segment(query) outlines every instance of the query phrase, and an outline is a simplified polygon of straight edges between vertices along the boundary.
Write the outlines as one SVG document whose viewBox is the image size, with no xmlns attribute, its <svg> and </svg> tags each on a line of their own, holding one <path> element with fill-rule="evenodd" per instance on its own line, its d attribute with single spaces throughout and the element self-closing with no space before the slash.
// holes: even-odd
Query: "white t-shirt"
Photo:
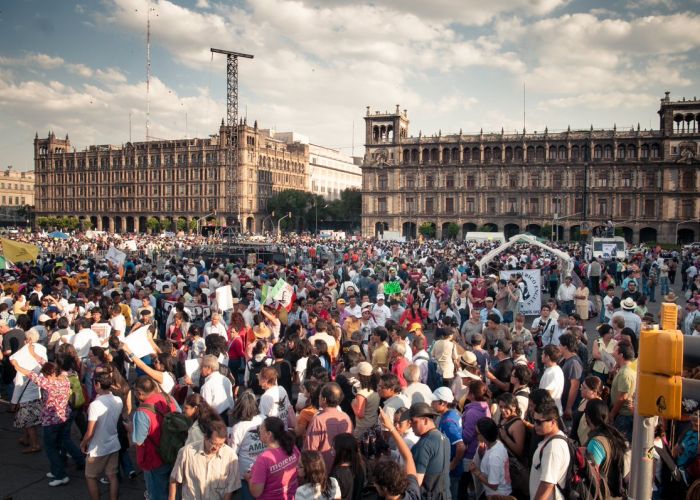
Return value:
<svg viewBox="0 0 700 500">
<path fill-rule="evenodd" d="M 553 439 L 548 442 L 549 438 L 545 438 L 538 446 L 534 454 L 529 479 L 529 489 L 531 498 L 534 498 L 541 481 L 553 484 L 557 483 L 563 488 L 565 484 L 565 478 L 570 459 L 569 447 L 565 440 L 559 439 Z M 555 487 L 554 500 L 565 500 L 563 495 L 559 489 Z M 545 443 L 548 443 L 542 454 L 542 460 L 540 464 L 540 451 Z M 564 436 L 561 431 L 557 434 Z"/>
<path fill-rule="evenodd" d="M 258 456 L 265 450 L 265 446 L 260 439 L 258 428 L 263 421 L 265 417 L 261 415 L 257 415 L 250 420 L 237 423 L 232 430 L 232 442 L 231 446 L 238 456 L 240 477 L 243 477 L 246 472 L 250 469 Z"/>
<path fill-rule="evenodd" d="M 121 399 L 111 394 L 102 394 L 92 401 L 88 407 L 88 421 L 92 421 L 96 422 L 93 436 L 89 443 L 88 454 L 91 457 L 99 457 L 108 455 L 120 451 L 120 445 L 117 432 L 117 423 L 123 407 L 123 403 Z"/>
<path fill-rule="evenodd" d="M 82 329 L 72 338 L 71 342 L 74 346 L 77 352 L 78 358 L 87 358 L 90 348 L 94 346 L 100 346 L 101 344 L 100 340 L 95 332 L 89 329 Z"/>
<path fill-rule="evenodd" d="M 508 453 L 504 445 L 499 440 L 494 445 L 486 450 L 482 459 L 480 466 L 480 470 L 487 478 L 488 483 L 498 485 L 496 491 L 484 485 L 484 488 L 487 496 L 496 495 L 508 496 L 512 491 L 511 480 L 509 470 L 509 460 Z"/>
<path fill-rule="evenodd" d="M 302 357 L 297 360 L 295 370 L 297 372 L 298 376 L 299 383 L 300 385 L 304 383 L 308 360 L 308 357 Z"/>
<path fill-rule="evenodd" d="M 109 320 L 112 330 L 119 332 L 119 337 L 122 342 L 125 337 L 126 327 L 126 322 L 125 317 L 121 314 L 117 315 Z"/>
<path fill-rule="evenodd" d="M 289 413 L 293 411 L 290 400 L 284 387 L 276 385 L 266 390 L 260 399 L 259 406 L 260 414 L 266 417 L 270 417 L 272 416 L 279 417 L 287 425 Z"/>
<path fill-rule="evenodd" d="M 545 370 L 540 380 L 539 388 L 548 390 L 555 402 L 561 416 L 562 413 L 562 408 L 561 399 L 564 387 L 565 381 L 562 369 L 557 365 L 553 365 Z"/>
</svg>

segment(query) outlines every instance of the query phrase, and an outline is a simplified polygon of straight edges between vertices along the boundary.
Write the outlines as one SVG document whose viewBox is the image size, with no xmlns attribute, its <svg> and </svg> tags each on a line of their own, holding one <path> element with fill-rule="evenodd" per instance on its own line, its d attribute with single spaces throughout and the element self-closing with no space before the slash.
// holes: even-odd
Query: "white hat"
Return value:
<svg viewBox="0 0 700 500">
<path fill-rule="evenodd" d="M 452 403 L 454 400 L 454 395 L 450 389 L 446 387 L 439 387 L 434 391 L 432 395 L 433 401 L 443 401 L 447 403 Z"/>
<path fill-rule="evenodd" d="M 637 304 L 636 303 L 631 297 L 627 297 L 626 299 L 621 302 L 621 305 L 622 309 L 629 310 L 634 310 Z"/>
<path fill-rule="evenodd" d="M 379 300 L 384 300 L 385 298 L 384 294 L 378 294 L 376 297 L 377 302 Z"/>
</svg>

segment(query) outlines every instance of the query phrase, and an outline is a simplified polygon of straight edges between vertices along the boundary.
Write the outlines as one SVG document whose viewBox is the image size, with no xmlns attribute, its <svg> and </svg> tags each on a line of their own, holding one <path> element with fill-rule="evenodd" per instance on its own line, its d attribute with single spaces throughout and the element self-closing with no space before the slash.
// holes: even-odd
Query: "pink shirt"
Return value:
<svg viewBox="0 0 700 500">
<path fill-rule="evenodd" d="M 404 377 L 404 372 L 405 368 L 409 366 L 409 361 L 404 357 L 402 356 L 396 360 L 392 365 L 391 372 L 397 376 L 399 380 L 400 384 L 402 388 L 406 388 L 408 384 Z"/>
<path fill-rule="evenodd" d="M 262 494 L 256 500 L 294 500 L 298 484 L 296 468 L 300 458 L 300 451 L 295 446 L 292 455 L 288 455 L 282 448 L 267 449 L 259 455 L 253 465 L 251 472 L 251 484 L 265 484 Z"/>
</svg>

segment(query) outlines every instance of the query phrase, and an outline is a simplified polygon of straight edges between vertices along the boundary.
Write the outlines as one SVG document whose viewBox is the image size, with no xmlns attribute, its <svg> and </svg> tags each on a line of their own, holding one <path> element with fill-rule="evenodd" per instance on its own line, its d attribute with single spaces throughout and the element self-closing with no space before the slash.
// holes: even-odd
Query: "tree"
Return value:
<svg viewBox="0 0 700 500">
<path fill-rule="evenodd" d="M 189 229 L 192 233 L 193 232 L 197 230 L 197 220 L 193 220 L 195 219 L 189 221 Z"/>
<path fill-rule="evenodd" d="M 148 229 L 151 233 L 156 233 L 160 231 L 160 226 L 161 228 L 160 221 L 155 217 L 152 216 L 147 219 L 146 224 L 146 225 Z"/>
<path fill-rule="evenodd" d="M 431 223 L 427 222 L 424 222 L 419 228 L 419 233 L 423 235 L 425 238 L 429 238 L 430 239 L 435 237 L 436 231 L 435 225 Z"/>
<path fill-rule="evenodd" d="M 184 232 L 187 228 L 187 220 L 183 218 L 178 218 L 176 223 L 177 231 L 182 231 Z"/>
<path fill-rule="evenodd" d="M 93 227 L 93 225 L 90 219 L 86 218 L 80 220 L 80 225 L 82 230 L 85 231 L 91 230 Z"/>
<path fill-rule="evenodd" d="M 49 226 L 49 218 L 44 216 L 37 217 L 36 222 L 36 223 L 39 227 L 43 229 L 46 229 L 51 226 Z"/>
<path fill-rule="evenodd" d="M 443 235 L 444 238 L 452 239 L 456 239 L 460 231 L 460 226 L 453 222 L 449 223 Z"/>
</svg>

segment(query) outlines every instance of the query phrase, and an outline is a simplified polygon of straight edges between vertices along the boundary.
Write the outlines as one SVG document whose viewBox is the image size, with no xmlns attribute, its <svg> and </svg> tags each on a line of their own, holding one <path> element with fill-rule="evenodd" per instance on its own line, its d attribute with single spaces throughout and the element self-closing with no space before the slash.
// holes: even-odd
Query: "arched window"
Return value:
<svg viewBox="0 0 700 500">
<path fill-rule="evenodd" d="M 655 159 L 656 158 L 660 158 L 660 148 L 659 144 L 655 143 L 653 143 L 651 149 L 651 158 Z"/>
<path fill-rule="evenodd" d="M 606 159 L 612 159 L 613 149 L 611 145 L 605 145 L 604 147 L 603 154 L 603 158 Z"/>
<path fill-rule="evenodd" d="M 552 160 L 558 159 L 557 158 L 557 148 L 554 146 L 550 146 L 549 149 L 549 159 Z"/>
<path fill-rule="evenodd" d="M 603 155 L 603 149 L 600 145 L 596 145 L 594 149 L 594 159 L 602 159 Z"/>
<path fill-rule="evenodd" d="M 564 146 L 559 146 L 558 151 L 558 159 L 561 160 L 565 160 L 567 157 L 567 148 Z"/>
</svg>

